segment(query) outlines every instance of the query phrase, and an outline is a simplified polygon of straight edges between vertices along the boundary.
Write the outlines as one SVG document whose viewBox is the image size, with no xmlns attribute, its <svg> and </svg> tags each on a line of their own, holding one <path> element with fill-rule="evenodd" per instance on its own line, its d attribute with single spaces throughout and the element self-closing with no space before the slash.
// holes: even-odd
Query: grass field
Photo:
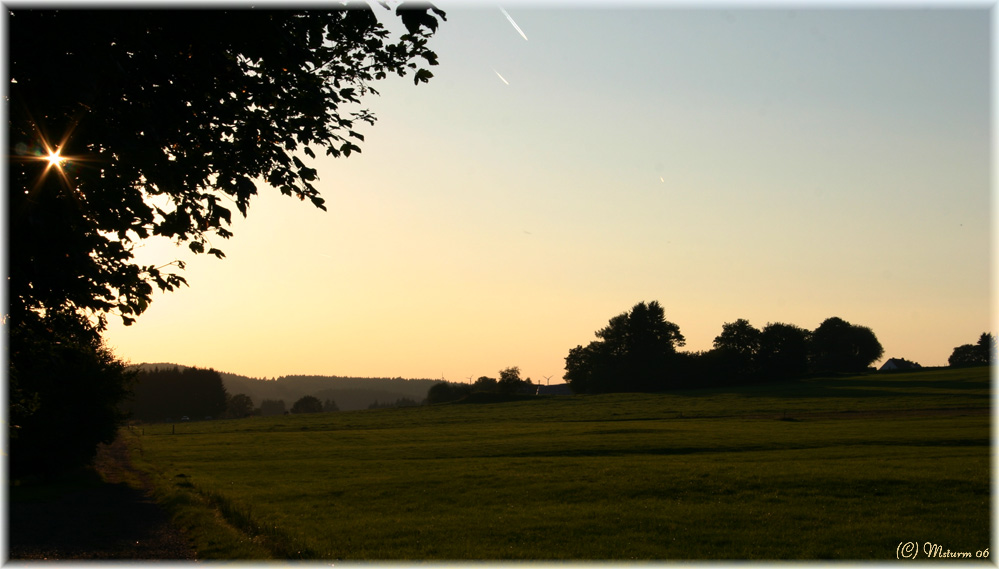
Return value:
<svg viewBox="0 0 999 569">
<path fill-rule="evenodd" d="M 901 542 L 931 543 L 950 551 L 975 553 L 991 546 L 990 371 L 979 368 L 813 379 L 787 384 L 671 393 L 559 397 L 491 404 L 466 404 L 146 426 L 134 430 L 135 461 L 155 475 L 161 497 L 191 529 L 202 557 L 362 560 L 458 560 L 895 559 Z"/>
</svg>

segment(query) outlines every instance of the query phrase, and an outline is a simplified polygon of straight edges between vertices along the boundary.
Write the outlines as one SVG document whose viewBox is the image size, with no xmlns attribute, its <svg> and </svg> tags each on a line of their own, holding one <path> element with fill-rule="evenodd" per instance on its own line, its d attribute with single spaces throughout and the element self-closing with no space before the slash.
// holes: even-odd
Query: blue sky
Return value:
<svg viewBox="0 0 999 569">
<path fill-rule="evenodd" d="M 639 301 L 658 300 L 686 337 L 688 350 L 708 350 L 723 324 L 743 317 L 759 328 L 772 321 L 813 328 L 831 315 L 873 328 L 889 357 L 903 357 L 928 365 L 944 365 L 952 349 L 991 329 L 991 16 L 988 9 L 794 9 L 801 6 L 693 10 L 658 4 L 627 8 L 503 5 L 528 39 L 524 40 L 497 5 L 437 3 L 449 14 L 432 43 L 441 61 L 428 85 L 393 79 L 377 85 L 382 96 L 364 101 L 378 116 L 358 156 L 317 162 L 329 213 L 266 191 L 251 205 L 249 217 L 236 223 L 223 260 L 196 258 L 168 244 L 151 243 L 141 251 L 152 262 L 184 257 L 191 288 L 159 297 L 133 327 L 112 326 L 107 338 L 120 356 L 135 361 L 171 361 L 257 376 L 294 374 L 472 378 L 517 365 L 532 379 L 560 379 L 567 350 L 595 339 L 592 333 Z"/>
</svg>

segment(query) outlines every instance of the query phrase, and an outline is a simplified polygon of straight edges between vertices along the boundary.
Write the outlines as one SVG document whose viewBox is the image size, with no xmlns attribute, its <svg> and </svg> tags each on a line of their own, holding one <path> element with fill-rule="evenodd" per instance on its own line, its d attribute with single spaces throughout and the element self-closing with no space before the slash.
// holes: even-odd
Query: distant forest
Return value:
<svg viewBox="0 0 999 569">
<path fill-rule="evenodd" d="M 321 401 L 332 400 L 340 411 L 367 409 L 376 403 L 380 406 L 393 403 L 403 398 L 420 402 L 424 401 L 431 386 L 440 381 L 431 379 L 375 378 L 291 375 L 271 379 L 255 378 L 219 371 L 226 392 L 231 396 L 245 394 L 251 399 L 255 407 L 259 407 L 264 400 L 284 401 L 288 410 L 302 397 L 313 396 Z M 187 366 L 170 363 L 146 363 L 136 366 L 145 371 L 179 368 L 184 370 Z"/>
</svg>

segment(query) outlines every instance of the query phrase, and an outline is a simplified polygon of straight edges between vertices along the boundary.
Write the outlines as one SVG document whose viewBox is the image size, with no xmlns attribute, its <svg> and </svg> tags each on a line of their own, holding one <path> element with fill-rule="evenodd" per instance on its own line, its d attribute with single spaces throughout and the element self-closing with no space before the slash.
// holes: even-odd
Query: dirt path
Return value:
<svg viewBox="0 0 999 569">
<path fill-rule="evenodd" d="M 120 439 L 111 445 L 102 445 L 95 461 L 96 472 L 90 473 L 88 478 L 44 488 L 28 488 L 11 493 L 9 508 L 9 558 L 13 560 L 57 560 L 74 559 L 97 560 L 196 560 L 196 554 L 183 533 L 171 524 L 167 515 L 149 496 L 147 479 L 131 467 L 127 446 Z M 147 484 L 144 490 L 134 489 L 124 482 L 125 472 Z M 107 482 L 100 479 L 98 472 L 102 474 Z"/>
</svg>

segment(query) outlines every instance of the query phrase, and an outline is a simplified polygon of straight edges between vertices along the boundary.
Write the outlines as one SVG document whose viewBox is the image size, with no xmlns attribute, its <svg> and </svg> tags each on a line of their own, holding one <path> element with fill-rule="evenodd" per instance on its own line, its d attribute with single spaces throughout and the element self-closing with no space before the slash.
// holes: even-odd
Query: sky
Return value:
<svg viewBox="0 0 999 569">
<path fill-rule="evenodd" d="M 639 302 L 657 300 L 687 340 L 683 350 L 708 350 L 724 324 L 744 317 L 758 328 L 777 321 L 812 329 L 833 315 L 874 330 L 888 357 L 902 357 L 927 366 L 945 365 L 953 348 L 993 329 L 990 280 L 992 276 L 991 18 L 987 5 L 947 10 L 925 5 L 901 10 L 785 4 L 694 10 L 671 4 L 636 4 L 612 9 L 595 5 L 451 4 L 441 0 L 448 17 L 430 43 L 441 61 L 428 85 L 394 78 L 375 85 L 382 94 L 363 101 L 379 120 L 363 130 L 362 154 L 316 160 L 328 213 L 263 187 L 245 219 L 233 219 L 234 238 L 212 240 L 227 256 L 224 261 L 151 240 L 138 249 L 140 263 L 186 262 L 187 289 L 156 295 L 149 309 L 129 328 L 113 318 L 105 338 L 118 356 L 133 363 L 171 362 L 258 377 L 300 374 L 474 380 L 514 365 L 535 382 L 561 382 L 568 350 L 595 340 L 594 332 Z"/>
</svg>

